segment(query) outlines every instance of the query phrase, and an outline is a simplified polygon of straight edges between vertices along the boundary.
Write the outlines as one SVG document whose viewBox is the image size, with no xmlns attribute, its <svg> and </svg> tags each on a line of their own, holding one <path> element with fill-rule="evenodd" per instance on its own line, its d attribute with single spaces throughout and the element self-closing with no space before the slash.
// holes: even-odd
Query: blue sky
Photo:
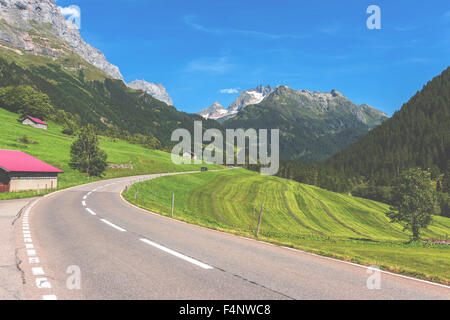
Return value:
<svg viewBox="0 0 450 320">
<path fill-rule="evenodd" d="M 358 0 L 324 1 L 282 0 L 274 1 L 232 0 L 121 0 L 57 0 L 59 6 L 79 5 L 81 9 L 82 35 L 86 41 L 103 52 L 111 63 L 119 66 L 127 82 L 138 79 L 164 84 L 178 109 L 193 113 L 218 101 L 227 107 L 236 97 L 235 91 L 253 88 L 260 84 L 287 85 L 295 89 L 328 91 L 336 89 L 357 103 L 366 103 L 389 114 L 393 113 L 427 82 L 450 65 L 450 2 L 445 0 L 411 1 L 407 0 L 371 1 Z M 370 15 L 365 12 L 369 5 L 378 5 L 381 9 L 382 30 L 369 30 L 365 23 Z"/>
</svg>

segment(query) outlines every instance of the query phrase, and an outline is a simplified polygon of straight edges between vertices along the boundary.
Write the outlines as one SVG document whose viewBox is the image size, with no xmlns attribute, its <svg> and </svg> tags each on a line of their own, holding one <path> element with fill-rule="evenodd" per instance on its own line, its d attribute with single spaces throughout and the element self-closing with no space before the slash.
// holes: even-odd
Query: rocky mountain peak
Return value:
<svg viewBox="0 0 450 320">
<path fill-rule="evenodd" d="M 214 109 L 221 108 L 225 108 L 217 101 L 215 102 L 214 102 L 212 106 L 209 108 L 216 108 Z"/>
<path fill-rule="evenodd" d="M 248 91 L 252 91 L 253 90 L 264 95 L 265 96 L 269 94 L 272 90 L 271 86 L 269 85 L 268 84 L 265 88 L 263 85 L 260 85 L 255 88 L 257 89 L 252 89 Z"/>
<path fill-rule="evenodd" d="M 0 41 L 6 44 L 23 50 L 31 54 L 42 55 L 46 55 L 56 57 L 64 56 L 74 52 L 80 56 L 89 63 L 100 69 L 113 78 L 123 80 L 123 78 L 118 67 L 113 65 L 107 61 L 103 53 L 86 43 L 82 38 L 75 24 L 63 17 L 60 9 L 53 0 L 0 0 Z"/>
<path fill-rule="evenodd" d="M 223 118 L 228 112 L 223 106 L 223 105 L 216 101 L 215 103 L 214 103 L 209 107 L 197 113 L 198 114 L 206 119 L 212 119 L 217 120 Z"/>
<path fill-rule="evenodd" d="M 338 91 L 334 89 L 331 91 L 331 95 L 334 97 L 344 97 L 344 95 Z"/>
<path fill-rule="evenodd" d="M 263 85 L 260 85 L 255 88 L 243 91 L 233 103 L 226 110 L 222 105 L 219 113 L 215 110 L 211 109 L 212 106 L 208 108 L 204 109 L 197 113 L 207 119 L 213 119 L 220 120 L 230 118 L 234 116 L 246 107 L 253 104 L 257 104 L 261 102 L 272 92 L 272 88 L 268 84 L 265 88 Z"/>
<path fill-rule="evenodd" d="M 166 88 L 161 84 L 150 83 L 144 80 L 136 80 L 127 84 L 127 86 L 133 89 L 137 90 L 141 90 L 149 94 L 155 98 L 169 105 L 173 105 L 173 102 L 171 98 L 167 92 Z"/>
</svg>

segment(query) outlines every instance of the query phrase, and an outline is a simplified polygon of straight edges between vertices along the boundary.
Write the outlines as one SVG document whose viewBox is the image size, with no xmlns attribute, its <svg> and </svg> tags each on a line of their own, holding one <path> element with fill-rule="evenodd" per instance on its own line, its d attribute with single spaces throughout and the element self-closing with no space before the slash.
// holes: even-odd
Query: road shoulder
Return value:
<svg viewBox="0 0 450 320">
<path fill-rule="evenodd" d="M 19 249 L 15 234 L 15 222 L 16 217 L 27 204 L 34 199 L 21 199 L 19 200 L 12 200 L 0 201 L 0 300 L 20 300 L 24 298 L 24 292 L 21 268 L 21 262 L 17 254 Z"/>
</svg>

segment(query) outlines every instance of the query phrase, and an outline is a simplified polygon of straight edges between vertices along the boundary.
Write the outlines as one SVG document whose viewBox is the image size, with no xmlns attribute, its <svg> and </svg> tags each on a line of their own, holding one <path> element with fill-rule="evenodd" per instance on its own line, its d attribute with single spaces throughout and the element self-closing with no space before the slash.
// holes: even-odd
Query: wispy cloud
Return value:
<svg viewBox="0 0 450 320">
<path fill-rule="evenodd" d="M 184 70 L 186 72 L 202 72 L 218 74 L 222 74 L 227 72 L 231 70 L 234 66 L 234 64 L 230 63 L 228 57 L 221 57 L 217 58 L 202 58 L 196 59 L 188 63 L 188 64 Z"/>
<path fill-rule="evenodd" d="M 235 94 L 239 92 L 238 90 L 241 88 L 230 88 L 228 89 L 223 89 L 219 91 L 220 93 L 225 94 Z"/>
<path fill-rule="evenodd" d="M 192 15 L 184 16 L 184 20 L 187 25 L 197 30 L 202 32 L 220 35 L 224 35 L 237 34 L 247 36 L 251 36 L 270 39 L 283 39 L 281 38 L 299 39 L 304 38 L 304 36 L 291 34 L 273 34 L 250 30 L 245 30 L 226 28 L 214 28 L 206 27 L 196 22 L 196 16 Z"/>
</svg>

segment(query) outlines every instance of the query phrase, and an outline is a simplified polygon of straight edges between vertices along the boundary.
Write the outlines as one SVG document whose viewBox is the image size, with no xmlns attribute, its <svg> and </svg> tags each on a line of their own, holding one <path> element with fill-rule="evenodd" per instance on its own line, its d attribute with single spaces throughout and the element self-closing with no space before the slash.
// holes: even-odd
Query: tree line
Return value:
<svg viewBox="0 0 450 320">
<path fill-rule="evenodd" d="M 357 196 L 391 204 L 395 203 L 394 188 L 399 178 L 412 168 L 418 168 L 425 172 L 429 172 L 432 185 L 436 192 L 439 205 L 435 213 L 450 217 L 450 192 L 449 188 L 450 172 L 450 68 L 447 68 L 444 72 L 425 85 L 423 89 L 415 95 L 390 119 L 371 131 L 361 139 L 324 162 L 311 164 L 292 161 L 281 161 L 278 176 L 295 180 L 302 183 L 313 185 L 332 191 L 351 194 Z M 258 170 L 257 166 L 249 166 L 249 169 Z"/>
</svg>

